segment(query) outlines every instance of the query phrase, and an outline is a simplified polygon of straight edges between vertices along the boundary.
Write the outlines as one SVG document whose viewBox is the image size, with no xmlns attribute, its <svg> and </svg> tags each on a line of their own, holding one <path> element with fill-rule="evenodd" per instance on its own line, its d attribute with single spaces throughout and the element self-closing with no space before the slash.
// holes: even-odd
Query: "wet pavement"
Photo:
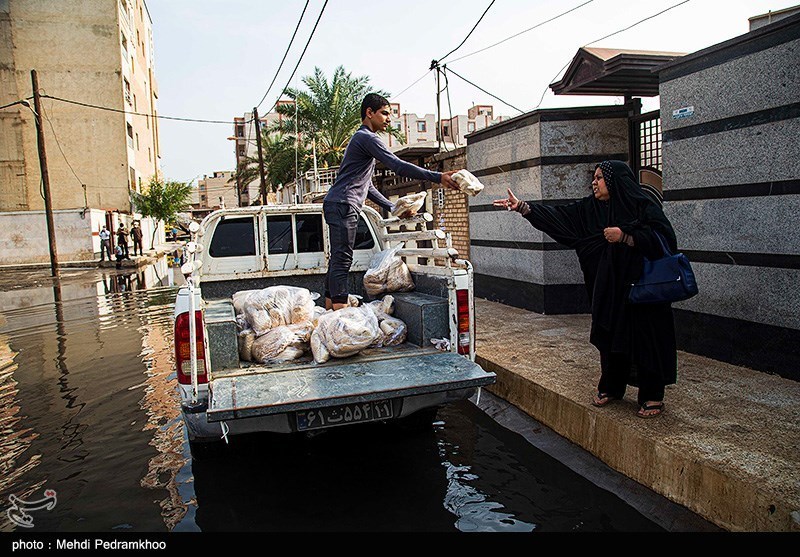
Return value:
<svg viewBox="0 0 800 557">
<path fill-rule="evenodd" d="M 467 400 L 442 409 L 432 432 L 411 434 L 383 424 L 366 424 L 305 436 L 258 434 L 237 437 L 220 455 L 193 462 L 180 415 L 172 352 L 172 305 L 180 278 L 163 260 L 134 274 L 100 270 L 68 270 L 56 285 L 45 272 L 5 273 L 0 288 L 0 445 L 0 531 L 20 531 L 6 513 L 10 495 L 29 500 L 42 498 L 45 490 L 55 490 L 58 502 L 53 509 L 31 511 L 35 532 L 292 531 L 627 531 L 660 531 L 661 527 L 610 491 L 601 488 L 497 422 Z"/>
</svg>

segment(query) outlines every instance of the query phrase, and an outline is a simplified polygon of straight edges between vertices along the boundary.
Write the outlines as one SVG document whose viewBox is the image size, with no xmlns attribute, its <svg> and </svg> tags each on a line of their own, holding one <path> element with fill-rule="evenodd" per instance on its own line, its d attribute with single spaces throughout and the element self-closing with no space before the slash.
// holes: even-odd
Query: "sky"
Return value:
<svg viewBox="0 0 800 557">
<path fill-rule="evenodd" d="M 158 114 L 167 116 L 232 121 L 257 105 L 267 91 L 299 19 L 306 0 L 146 0 L 153 23 L 156 80 L 159 88 Z M 319 67 L 329 78 L 339 64 L 355 76 L 368 75 L 372 86 L 390 93 L 390 101 L 400 103 L 402 111 L 421 115 L 436 112 L 434 72 L 428 72 L 432 59 L 439 59 L 462 42 L 492 0 L 403 0 L 381 4 L 360 0 L 329 0 L 291 86 L 302 86 L 301 79 Z M 677 0 L 593 0 L 566 15 L 484 51 L 456 60 L 519 33 L 588 0 L 496 0 L 464 45 L 444 60 L 450 69 L 526 113 L 541 103 L 542 108 L 622 103 L 620 97 L 554 96 L 547 86 L 557 79 L 580 47 L 681 2 Z M 691 53 L 748 32 L 748 17 L 793 6 L 797 0 L 690 0 L 658 16 L 590 46 Z M 233 170 L 235 161 L 232 125 L 161 121 L 162 170 L 167 179 L 186 181 L 221 170 Z M 260 110 L 261 115 L 273 105 L 290 77 L 326 0 L 311 0 L 282 70 Z M 472 104 L 492 104 L 496 115 L 515 116 L 521 113 L 451 74 L 449 85 L 452 114 L 464 114 Z M 645 111 L 658 108 L 658 98 L 642 100 Z"/>
</svg>

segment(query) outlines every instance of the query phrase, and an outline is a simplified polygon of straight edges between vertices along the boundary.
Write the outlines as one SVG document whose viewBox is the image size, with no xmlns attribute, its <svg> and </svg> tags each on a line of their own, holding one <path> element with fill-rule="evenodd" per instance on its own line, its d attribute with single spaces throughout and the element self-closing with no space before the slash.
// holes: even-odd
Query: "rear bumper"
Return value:
<svg viewBox="0 0 800 557">
<path fill-rule="evenodd" d="M 227 429 L 228 436 L 259 432 L 292 433 L 297 431 L 295 416 L 295 411 L 261 416 L 237 418 L 222 421 L 208 422 L 207 407 L 203 402 L 194 407 L 182 406 L 182 412 L 189 439 L 194 442 L 204 442 L 219 441 L 223 436 L 223 423 Z M 425 408 L 443 405 L 454 401 L 466 399 L 472 396 L 478 390 L 474 387 L 405 397 L 392 400 L 395 408 L 395 419 L 405 417 Z"/>
</svg>

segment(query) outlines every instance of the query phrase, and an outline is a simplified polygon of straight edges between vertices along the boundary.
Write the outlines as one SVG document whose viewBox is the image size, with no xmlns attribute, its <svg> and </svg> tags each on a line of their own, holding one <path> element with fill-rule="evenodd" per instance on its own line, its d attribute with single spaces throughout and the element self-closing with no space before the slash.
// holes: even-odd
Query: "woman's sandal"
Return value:
<svg viewBox="0 0 800 557">
<path fill-rule="evenodd" d="M 664 406 L 664 402 L 646 403 L 642 404 L 637 412 L 637 416 L 641 418 L 653 418 L 659 416 L 663 412 Z"/>
<path fill-rule="evenodd" d="M 614 397 L 607 393 L 603 393 L 597 392 L 593 397 L 591 404 L 596 407 L 602 407 L 608 404 L 614 400 L 618 400 L 618 398 Z"/>
</svg>

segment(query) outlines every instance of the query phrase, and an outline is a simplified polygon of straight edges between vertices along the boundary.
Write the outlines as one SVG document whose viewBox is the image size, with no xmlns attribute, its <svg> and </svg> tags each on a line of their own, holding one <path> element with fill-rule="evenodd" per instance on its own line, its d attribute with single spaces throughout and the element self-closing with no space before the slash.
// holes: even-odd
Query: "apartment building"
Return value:
<svg viewBox="0 0 800 557">
<path fill-rule="evenodd" d="M 232 171 L 216 171 L 210 176 L 204 175 L 203 179 L 199 180 L 197 188 L 193 193 L 192 203 L 201 209 L 209 208 L 232 207 L 240 206 L 235 181 L 231 181 L 234 174 Z"/>
<path fill-rule="evenodd" d="M 114 230 L 121 221 L 128 226 L 134 218 L 129 191 L 142 191 L 161 165 L 157 111 L 158 88 L 154 73 L 152 20 L 144 0 L 60 0 L 56 3 L 33 0 L 0 1 L 0 105 L 32 96 L 31 69 L 37 70 L 40 91 L 45 95 L 113 109 L 106 111 L 43 97 L 44 132 L 60 261 L 90 259 L 99 253 L 98 231 L 103 224 Z M 49 260 L 43 213 L 44 205 L 40 190 L 41 179 L 34 117 L 30 108 L 18 105 L 0 112 L 0 246 L 0 264 L 27 263 Z M 145 220 L 142 225 L 146 233 L 151 224 Z"/>
<path fill-rule="evenodd" d="M 465 136 L 472 133 L 509 118 L 502 116 L 494 117 L 493 105 L 473 105 L 468 111 L 466 115 L 457 115 L 450 118 L 441 120 L 442 134 L 443 141 L 447 143 L 448 146 L 453 145 L 457 147 L 466 146 L 466 141 Z"/>
</svg>

